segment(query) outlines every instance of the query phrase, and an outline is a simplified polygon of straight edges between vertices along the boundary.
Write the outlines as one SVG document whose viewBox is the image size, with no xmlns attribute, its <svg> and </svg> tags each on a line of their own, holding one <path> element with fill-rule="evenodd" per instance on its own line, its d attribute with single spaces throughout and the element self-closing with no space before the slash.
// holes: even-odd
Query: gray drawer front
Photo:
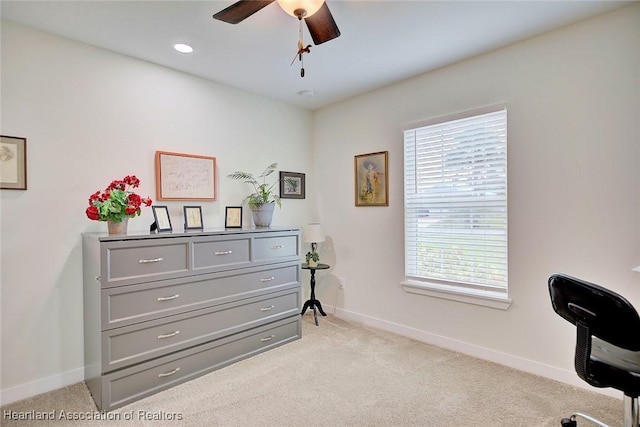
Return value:
<svg viewBox="0 0 640 427">
<path fill-rule="evenodd" d="M 194 278 L 185 278 L 169 280 L 162 286 L 157 282 L 150 284 L 125 286 L 102 290 L 103 330 L 124 326 L 190 311 L 227 303 L 233 300 L 250 298 L 265 292 L 274 292 L 286 287 L 299 285 L 299 268 L 297 264 L 283 267 L 259 270 L 238 275 L 228 273 L 208 274 L 201 281 Z"/>
<path fill-rule="evenodd" d="M 281 258 L 284 259 L 291 257 L 299 256 L 298 240 L 297 236 L 291 235 L 286 236 L 277 237 L 256 237 L 254 241 L 255 243 L 254 261 L 261 261 L 266 260 L 273 261 Z"/>
<path fill-rule="evenodd" d="M 172 244 L 162 243 L 164 244 L 117 247 L 106 247 L 105 257 L 107 281 L 103 281 L 103 287 L 116 286 L 118 282 L 145 281 L 154 280 L 162 276 L 166 276 L 172 273 L 187 272 L 189 267 L 188 256 L 189 251 L 188 242 L 184 241 L 179 241 Z"/>
<path fill-rule="evenodd" d="M 217 307 L 216 311 L 201 310 L 196 313 L 192 312 L 127 327 L 110 330 L 102 333 L 103 359 L 103 372 L 121 368 L 131 364 L 142 362 L 155 357 L 235 333 L 242 330 L 297 314 L 299 309 L 300 293 L 298 288 L 273 294 L 268 298 L 256 298 L 242 305 L 237 303 Z"/>
<path fill-rule="evenodd" d="M 101 410 L 111 410 L 209 372 L 237 361 L 291 341 L 300 338 L 300 321 L 296 316 L 295 320 L 282 321 L 269 326 L 250 331 L 207 345 L 188 350 L 131 368 L 118 371 L 104 376 L 103 391 L 102 395 L 104 400 Z"/>
<path fill-rule="evenodd" d="M 244 239 L 209 241 L 194 241 L 194 269 L 198 269 L 220 267 L 241 266 L 250 264 L 250 238 L 242 238 Z"/>
</svg>

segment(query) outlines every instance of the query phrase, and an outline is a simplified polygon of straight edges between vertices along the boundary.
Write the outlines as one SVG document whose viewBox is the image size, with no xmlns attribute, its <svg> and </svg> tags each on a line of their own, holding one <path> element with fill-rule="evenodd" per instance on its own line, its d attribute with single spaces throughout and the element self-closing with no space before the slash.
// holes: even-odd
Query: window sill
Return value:
<svg viewBox="0 0 640 427">
<path fill-rule="evenodd" d="M 506 310 L 510 307 L 512 300 L 505 294 L 497 292 L 474 290 L 476 289 L 456 288 L 451 286 L 439 285 L 434 283 L 413 281 L 403 281 L 401 284 L 404 291 L 410 293 L 439 298 L 488 307 L 497 309 Z"/>
</svg>

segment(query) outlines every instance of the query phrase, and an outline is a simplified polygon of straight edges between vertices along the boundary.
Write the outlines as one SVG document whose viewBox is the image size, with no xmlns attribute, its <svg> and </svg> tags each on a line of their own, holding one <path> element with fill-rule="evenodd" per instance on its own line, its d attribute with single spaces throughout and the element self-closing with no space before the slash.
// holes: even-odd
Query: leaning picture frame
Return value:
<svg viewBox="0 0 640 427">
<path fill-rule="evenodd" d="M 26 138 L 1 135 L 0 138 L 0 189 L 23 190 L 27 190 Z"/>
<path fill-rule="evenodd" d="M 225 228 L 242 228 L 242 206 L 227 206 L 225 213 Z"/>
<path fill-rule="evenodd" d="M 388 183 L 388 151 L 381 151 L 372 153 L 357 155 L 354 158 L 355 192 L 355 206 L 388 206 L 389 202 Z"/>
<path fill-rule="evenodd" d="M 184 216 L 184 230 L 201 230 L 204 228 L 203 223 L 201 206 L 183 206 Z"/>
<path fill-rule="evenodd" d="M 167 206 L 152 206 L 153 214 L 156 226 L 156 232 L 172 232 L 172 227 L 169 212 Z"/>
<path fill-rule="evenodd" d="M 287 198 L 292 199 L 305 199 L 305 173 L 288 172 L 280 171 L 279 176 L 280 180 L 280 198 L 283 199 Z"/>
</svg>

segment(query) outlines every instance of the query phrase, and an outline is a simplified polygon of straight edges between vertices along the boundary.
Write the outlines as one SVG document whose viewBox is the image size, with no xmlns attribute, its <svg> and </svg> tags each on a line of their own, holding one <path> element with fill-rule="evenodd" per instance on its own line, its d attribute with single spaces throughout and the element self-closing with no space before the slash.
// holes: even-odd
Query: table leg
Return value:
<svg viewBox="0 0 640 427">
<path fill-rule="evenodd" d="M 305 315 L 304 314 L 308 308 L 312 307 L 313 303 L 312 300 L 308 300 L 304 303 L 303 308 L 301 314 L 301 315 Z"/>
</svg>

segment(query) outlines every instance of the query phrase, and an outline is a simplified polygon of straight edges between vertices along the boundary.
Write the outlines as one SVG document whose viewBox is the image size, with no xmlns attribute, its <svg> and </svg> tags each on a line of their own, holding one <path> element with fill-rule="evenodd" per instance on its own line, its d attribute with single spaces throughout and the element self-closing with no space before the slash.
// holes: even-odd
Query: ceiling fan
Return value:
<svg viewBox="0 0 640 427">
<path fill-rule="evenodd" d="M 304 19 L 315 46 L 331 40 L 340 36 L 340 32 L 328 7 L 324 0 L 268 0 L 264 1 L 256 0 L 239 1 L 213 15 L 213 18 L 222 21 L 233 24 L 237 24 L 260 10 L 270 4 L 276 1 L 282 9 L 290 15 L 296 17 L 301 21 Z"/>
</svg>

